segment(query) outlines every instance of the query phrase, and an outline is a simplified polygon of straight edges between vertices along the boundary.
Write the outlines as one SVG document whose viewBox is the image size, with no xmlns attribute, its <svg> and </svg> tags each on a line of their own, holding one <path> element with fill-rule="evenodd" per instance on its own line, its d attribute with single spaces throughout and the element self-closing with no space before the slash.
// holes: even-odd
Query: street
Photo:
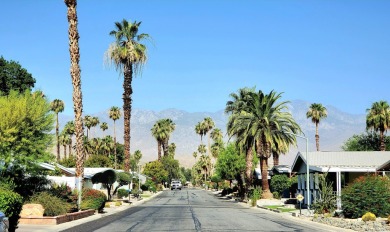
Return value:
<svg viewBox="0 0 390 232">
<path fill-rule="evenodd" d="M 130 208 L 119 213 L 115 214 L 65 230 L 66 232 L 83 231 L 113 232 L 126 231 L 222 231 L 331 231 L 328 229 L 323 229 L 317 225 L 305 224 L 294 219 L 277 214 L 265 211 L 242 206 L 242 205 L 225 199 L 221 199 L 210 192 L 202 190 L 190 189 L 186 189 L 180 190 L 166 191 L 155 198 L 142 205 Z"/>
</svg>

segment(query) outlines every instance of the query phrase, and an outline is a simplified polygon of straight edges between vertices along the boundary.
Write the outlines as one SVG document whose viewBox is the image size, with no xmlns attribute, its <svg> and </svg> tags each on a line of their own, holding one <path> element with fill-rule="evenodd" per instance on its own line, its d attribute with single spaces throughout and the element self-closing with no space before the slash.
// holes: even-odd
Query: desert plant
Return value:
<svg viewBox="0 0 390 232">
<path fill-rule="evenodd" d="M 0 188 L 0 211 L 4 213 L 9 219 L 9 232 L 13 232 L 15 231 L 17 227 L 18 221 L 20 217 L 19 215 L 21 211 L 23 202 L 23 198 L 17 193 L 16 193 L 9 189 L 5 188 Z"/>
<path fill-rule="evenodd" d="M 122 204 L 122 202 L 120 201 L 116 201 L 115 204 L 115 206 L 121 206 Z"/>
<path fill-rule="evenodd" d="M 376 221 L 376 217 L 375 214 L 371 213 L 372 212 L 369 212 L 365 213 L 362 217 L 362 221 L 366 222 L 367 221 Z"/>
<path fill-rule="evenodd" d="M 257 200 L 259 200 L 261 198 L 262 192 L 261 188 L 255 188 L 250 190 L 249 191 L 249 197 L 251 200 L 251 205 L 252 207 L 256 206 L 257 202 Z"/>
<path fill-rule="evenodd" d="M 326 174 L 319 175 L 320 195 L 319 199 L 315 202 L 312 205 L 315 212 L 316 213 L 321 214 L 332 213 L 335 209 L 336 201 L 336 197 L 333 193 L 333 191 L 332 182 L 328 182 L 326 178 L 328 173 L 324 173 Z"/>
<path fill-rule="evenodd" d="M 111 206 L 110 202 L 106 202 L 104 207 L 106 208 L 110 208 Z"/>
<path fill-rule="evenodd" d="M 44 211 L 44 216 L 54 216 L 63 215 L 67 213 L 71 208 L 71 205 L 60 198 L 56 196 L 54 196 L 48 192 L 42 192 L 35 194 L 31 197 L 30 202 L 31 203 L 41 204 L 45 210 Z"/>
<path fill-rule="evenodd" d="M 373 175 L 367 175 L 361 177 L 357 179 L 351 184 L 345 188 L 343 190 L 341 197 L 343 205 L 343 212 L 346 217 L 353 218 L 358 218 L 367 212 L 371 212 L 378 216 L 383 217 L 387 217 L 390 213 L 390 201 L 389 203 L 390 195 L 390 181 L 388 177 L 385 177 Z"/>
<path fill-rule="evenodd" d="M 90 189 L 86 188 L 87 189 L 83 189 L 82 194 L 82 202 L 80 208 L 83 209 L 94 209 L 99 211 L 97 212 L 101 212 L 103 209 L 105 205 L 105 203 L 107 199 L 106 195 L 100 191 L 94 189 Z"/>
<path fill-rule="evenodd" d="M 129 193 L 130 192 L 126 189 L 118 189 L 117 193 L 117 197 L 119 198 L 128 197 Z"/>
</svg>

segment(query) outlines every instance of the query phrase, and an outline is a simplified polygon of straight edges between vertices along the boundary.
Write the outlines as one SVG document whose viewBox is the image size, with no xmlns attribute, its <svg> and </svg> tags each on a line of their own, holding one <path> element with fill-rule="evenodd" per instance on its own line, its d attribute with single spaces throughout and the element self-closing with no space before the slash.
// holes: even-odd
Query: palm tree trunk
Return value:
<svg viewBox="0 0 390 232">
<path fill-rule="evenodd" d="M 168 156 L 168 139 L 165 139 L 163 142 L 163 149 L 164 157 Z"/>
<path fill-rule="evenodd" d="M 253 150 L 252 146 L 249 146 L 246 153 L 246 169 L 245 173 L 246 183 L 246 188 L 247 190 L 252 183 L 253 177 Z"/>
<path fill-rule="evenodd" d="M 69 150 L 69 158 L 72 157 L 72 136 L 70 136 Z"/>
<path fill-rule="evenodd" d="M 260 157 L 261 170 L 262 182 L 263 197 L 266 198 L 271 198 L 272 196 L 271 192 L 270 194 L 268 179 L 268 166 L 267 161 L 268 159 L 262 156 L 263 157 Z M 271 195 L 271 197 L 268 196 Z"/>
<path fill-rule="evenodd" d="M 84 162 L 83 135 L 82 108 L 83 110 L 82 98 L 81 83 L 79 62 L 80 58 L 79 47 L 78 41 L 79 37 L 77 26 L 78 21 L 77 16 L 76 8 L 77 4 L 77 0 L 64 0 L 67 7 L 67 12 L 69 27 L 68 31 L 69 37 L 69 49 L 70 53 L 71 65 L 70 72 L 72 80 L 73 90 L 73 98 L 75 117 L 75 124 L 76 146 L 76 154 L 77 158 L 76 163 L 76 177 L 84 177 Z"/>
<path fill-rule="evenodd" d="M 125 65 L 124 72 L 124 81 L 123 86 L 124 90 L 123 97 L 124 104 L 123 108 L 124 114 L 124 153 L 125 157 L 124 164 L 124 171 L 129 173 L 130 169 L 130 144 L 131 134 L 130 136 L 131 128 L 130 124 L 131 116 L 131 105 L 132 101 L 131 96 L 133 91 L 132 90 L 132 73 L 133 75 L 132 65 Z"/>
<path fill-rule="evenodd" d="M 60 150 L 59 135 L 59 124 L 58 113 L 56 113 L 56 132 L 57 148 L 57 161 L 61 160 L 60 159 Z"/>
<path fill-rule="evenodd" d="M 380 133 L 380 151 L 385 151 L 386 148 L 385 143 L 384 131 L 381 130 Z"/>
<path fill-rule="evenodd" d="M 156 141 L 158 142 L 158 161 L 161 161 L 161 147 L 162 145 L 160 140 Z"/>
<path fill-rule="evenodd" d="M 117 169 L 117 157 L 116 142 L 116 128 L 115 119 L 114 122 L 114 168 Z"/>
<path fill-rule="evenodd" d="M 279 164 L 279 154 L 277 152 L 273 152 L 273 164 L 274 166 L 278 166 Z"/>
<path fill-rule="evenodd" d="M 318 123 L 316 123 L 316 133 L 315 137 L 316 141 L 316 145 L 317 151 L 320 151 L 319 138 L 318 127 Z"/>
<path fill-rule="evenodd" d="M 64 151 L 64 155 L 63 159 L 66 159 L 67 155 L 67 153 L 66 146 L 67 148 L 66 144 L 63 145 Z"/>
</svg>

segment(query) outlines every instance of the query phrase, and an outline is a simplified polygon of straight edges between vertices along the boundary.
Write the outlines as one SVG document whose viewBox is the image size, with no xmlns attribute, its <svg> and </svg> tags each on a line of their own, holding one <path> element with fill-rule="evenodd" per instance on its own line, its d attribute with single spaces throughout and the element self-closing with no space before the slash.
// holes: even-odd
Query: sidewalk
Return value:
<svg viewBox="0 0 390 232">
<path fill-rule="evenodd" d="M 132 204 L 128 204 L 116 207 L 104 208 L 104 213 L 95 213 L 94 215 L 84 218 L 56 225 L 41 225 L 19 224 L 17 229 L 16 232 L 57 232 L 74 227 L 75 226 L 104 217 L 114 214 L 135 206 L 142 204 L 147 201 L 159 195 L 163 191 L 160 191 L 150 197 L 146 198 L 144 198 L 141 200 L 132 202 Z"/>
</svg>

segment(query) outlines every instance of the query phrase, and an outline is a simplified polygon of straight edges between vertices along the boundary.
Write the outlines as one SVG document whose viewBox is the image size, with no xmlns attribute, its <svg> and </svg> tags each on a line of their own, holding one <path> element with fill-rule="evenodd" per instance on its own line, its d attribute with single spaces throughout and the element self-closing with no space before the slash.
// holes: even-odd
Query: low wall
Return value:
<svg viewBox="0 0 390 232">
<path fill-rule="evenodd" d="M 96 210 L 90 209 L 92 210 L 79 211 L 81 212 L 68 213 L 65 215 L 50 217 L 45 216 L 43 217 L 32 216 L 22 217 L 19 220 L 19 224 L 29 224 L 50 225 L 55 225 L 71 221 L 76 220 L 90 216 L 94 215 L 95 211 Z"/>
</svg>

